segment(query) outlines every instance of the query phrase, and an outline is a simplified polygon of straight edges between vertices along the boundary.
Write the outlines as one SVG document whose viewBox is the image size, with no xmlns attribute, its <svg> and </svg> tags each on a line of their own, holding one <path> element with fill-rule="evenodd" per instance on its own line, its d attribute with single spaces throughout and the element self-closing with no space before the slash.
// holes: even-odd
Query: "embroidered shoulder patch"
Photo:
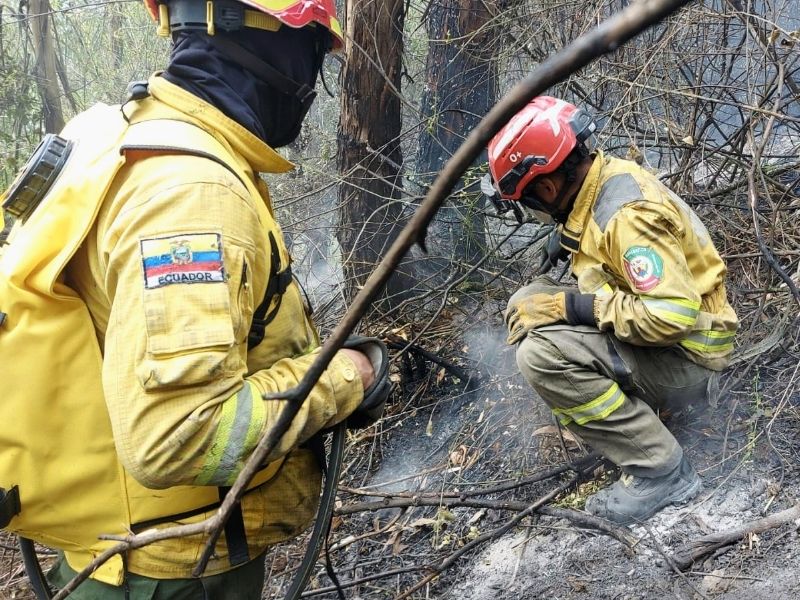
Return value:
<svg viewBox="0 0 800 600">
<path fill-rule="evenodd" d="M 140 241 L 146 288 L 153 289 L 172 284 L 189 283 L 209 283 L 226 281 L 222 254 L 220 233 L 194 233 L 157 238 L 144 239 Z"/>
<path fill-rule="evenodd" d="M 663 277 L 663 260 L 656 251 L 651 248 L 639 246 L 632 246 L 624 253 L 624 266 L 628 277 L 636 290 L 646 292 L 651 290 L 656 287 Z"/>
</svg>

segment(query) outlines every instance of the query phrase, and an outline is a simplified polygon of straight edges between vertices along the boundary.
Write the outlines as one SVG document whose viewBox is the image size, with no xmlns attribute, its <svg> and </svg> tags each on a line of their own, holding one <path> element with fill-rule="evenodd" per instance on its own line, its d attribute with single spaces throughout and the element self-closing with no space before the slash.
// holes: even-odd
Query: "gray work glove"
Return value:
<svg viewBox="0 0 800 600">
<path fill-rule="evenodd" d="M 349 428 L 356 429 L 367 427 L 373 424 L 382 416 L 391 388 L 391 383 L 389 379 L 389 359 L 387 347 L 381 340 L 371 337 L 352 336 L 345 341 L 342 347 L 359 351 L 366 355 L 371 362 L 375 375 L 373 383 L 366 389 L 361 403 L 348 418 L 347 423 Z"/>
<path fill-rule="evenodd" d="M 566 260 L 570 254 L 568 250 L 561 246 L 561 230 L 558 228 L 554 228 L 541 250 L 539 255 L 540 261 L 538 273 L 543 274 L 548 272 L 557 265 L 559 260 Z"/>
</svg>

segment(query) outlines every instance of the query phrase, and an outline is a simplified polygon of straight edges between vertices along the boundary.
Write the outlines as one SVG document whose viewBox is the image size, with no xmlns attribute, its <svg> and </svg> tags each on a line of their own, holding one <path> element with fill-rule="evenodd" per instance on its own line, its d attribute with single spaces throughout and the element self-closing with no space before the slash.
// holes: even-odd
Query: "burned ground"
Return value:
<svg viewBox="0 0 800 600">
<path fill-rule="evenodd" d="M 330 559 L 347 598 L 581 599 L 718 598 L 741 600 L 796 598 L 800 593 L 800 543 L 796 519 L 758 533 L 748 533 L 680 570 L 674 562 L 689 543 L 712 533 L 731 530 L 797 505 L 800 497 L 800 363 L 798 349 L 797 306 L 787 288 L 757 258 L 760 253 L 752 238 L 733 239 L 737 231 L 746 231 L 746 221 L 726 218 L 725 226 L 711 229 L 730 269 L 729 291 L 743 324 L 738 338 L 737 361 L 723 374 L 721 399 L 716 407 L 699 406 L 679 414 L 661 415 L 676 434 L 704 480 L 704 492 L 687 506 L 668 508 L 642 526 L 618 528 L 587 520 L 582 508 L 588 493 L 616 478 L 613 470 L 592 467 L 578 486 L 570 466 L 591 450 L 555 426 L 552 417 L 516 371 L 513 348 L 506 345 L 501 311 L 516 282 L 525 281 L 530 271 L 508 271 L 490 286 L 473 286 L 453 294 L 422 322 L 418 313 L 395 316 L 391 326 L 377 332 L 392 341 L 394 394 L 385 418 L 375 427 L 350 433 L 330 542 Z M 264 598 L 281 598 L 299 563 L 308 537 L 275 548 L 268 554 Z M 0 599 L 32 600 L 13 538 L 0 536 Z M 797 280 L 797 229 L 788 210 L 777 225 L 786 269 Z M 337 598 L 321 557 L 304 597 Z M 409 339 L 425 352 L 405 347 Z M 43 563 L 53 559 L 43 548 Z M 540 473 L 553 475 L 535 482 Z"/>
<path fill-rule="evenodd" d="M 503 600 L 517 598 L 793 598 L 800 592 L 800 544 L 795 523 L 744 537 L 680 571 L 670 561 L 687 543 L 710 533 L 729 530 L 794 505 L 800 492 L 800 475 L 796 459 L 800 444 L 800 402 L 797 361 L 766 361 L 746 373 L 733 369 L 725 375 L 730 388 L 716 408 L 704 407 L 683 414 L 664 416 L 704 479 L 704 492 L 686 507 L 670 507 L 642 526 L 631 527 L 628 545 L 572 519 L 533 514 L 503 533 L 502 528 L 520 510 L 502 510 L 503 502 L 531 504 L 570 478 L 566 475 L 484 496 L 471 496 L 474 506 L 443 508 L 453 496 L 512 483 L 575 459 L 585 451 L 569 437 L 561 441 L 549 415 L 516 373 L 508 351 L 491 342 L 483 345 L 487 375 L 471 390 L 435 369 L 426 381 L 428 404 L 393 413 L 383 424 L 384 433 L 370 440 L 371 460 L 379 465 L 366 475 L 361 469 L 368 459 L 354 459 L 340 497 L 342 513 L 355 506 L 372 509 L 335 518 L 331 556 L 341 582 L 363 581 L 346 592 L 348 598 L 458 598 Z M 578 511 L 596 484 L 590 482 L 552 502 L 555 507 Z M 420 503 L 438 495 L 442 507 L 413 506 L 376 510 L 364 502 L 402 501 L 409 491 Z M 296 550 L 285 549 L 273 558 L 272 594 L 279 592 L 284 565 L 297 561 Z M 337 598 L 321 565 L 308 595 Z M 599 480 L 611 481 L 616 474 L 596 471 Z M 450 560 L 469 543 L 475 547 L 455 560 Z M 426 567 L 445 567 L 436 579 Z M 429 583 L 409 592 L 429 577 Z"/>
</svg>

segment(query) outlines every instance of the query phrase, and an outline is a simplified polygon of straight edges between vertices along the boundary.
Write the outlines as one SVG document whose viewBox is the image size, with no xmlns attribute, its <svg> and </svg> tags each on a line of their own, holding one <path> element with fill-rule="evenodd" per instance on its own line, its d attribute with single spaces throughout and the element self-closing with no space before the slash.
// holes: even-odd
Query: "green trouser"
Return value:
<svg viewBox="0 0 800 600">
<path fill-rule="evenodd" d="M 85 581 L 68 597 L 73 600 L 261 600 L 265 576 L 265 554 L 261 555 L 255 559 L 228 572 L 197 579 L 179 579 L 161 580 L 130 573 L 126 577 L 126 581 L 122 586 L 116 587 L 90 579 Z M 59 588 L 67 584 L 77 573 L 68 565 L 62 556 L 48 575 L 49 582 Z"/>
<path fill-rule="evenodd" d="M 626 472 L 639 476 L 656 477 L 672 471 L 682 460 L 682 449 L 654 411 L 665 408 L 676 410 L 706 401 L 715 388 L 718 374 L 691 361 L 678 348 L 636 346 L 620 341 L 611 334 L 589 326 L 553 325 L 531 331 L 519 344 L 516 355 L 518 367 L 526 379 L 553 411 L 561 423 Z M 509 302 L 536 292 L 552 293 L 575 289 L 557 285 L 545 278 L 516 292 Z"/>
</svg>

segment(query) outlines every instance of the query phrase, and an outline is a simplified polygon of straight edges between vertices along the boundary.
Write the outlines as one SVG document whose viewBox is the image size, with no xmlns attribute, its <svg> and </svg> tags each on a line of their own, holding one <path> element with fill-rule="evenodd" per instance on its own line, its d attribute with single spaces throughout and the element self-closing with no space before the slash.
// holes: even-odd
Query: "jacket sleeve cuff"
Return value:
<svg viewBox="0 0 800 600">
<path fill-rule="evenodd" d="M 572 325 L 586 325 L 597 326 L 594 307 L 595 295 L 591 294 L 567 293 L 565 296 L 565 309 L 567 322 Z"/>
</svg>

